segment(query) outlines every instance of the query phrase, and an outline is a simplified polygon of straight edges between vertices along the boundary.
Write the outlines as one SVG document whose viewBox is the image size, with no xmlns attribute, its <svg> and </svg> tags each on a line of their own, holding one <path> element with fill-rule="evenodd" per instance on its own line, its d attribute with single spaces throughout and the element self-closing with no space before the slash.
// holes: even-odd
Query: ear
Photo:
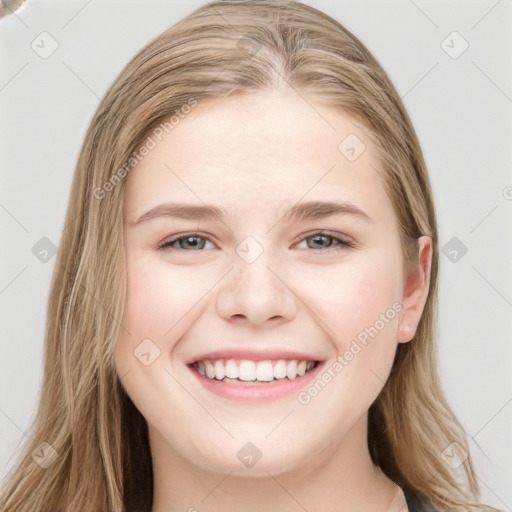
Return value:
<svg viewBox="0 0 512 512">
<path fill-rule="evenodd" d="M 409 342 L 414 336 L 424 308 L 428 294 L 429 289 L 431 265 L 432 253 L 432 239 L 428 236 L 423 236 L 418 238 L 418 247 L 419 255 L 417 268 L 405 273 L 402 303 L 403 307 L 400 322 L 397 342 L 402 343 Z"/>
</svg>

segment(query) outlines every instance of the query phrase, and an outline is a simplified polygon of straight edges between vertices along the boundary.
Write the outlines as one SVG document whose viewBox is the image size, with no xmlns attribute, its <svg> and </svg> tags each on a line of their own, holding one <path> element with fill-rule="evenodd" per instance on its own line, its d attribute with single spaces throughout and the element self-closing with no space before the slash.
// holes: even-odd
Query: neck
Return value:
<svg viewBox="0 0 512 512">
<path fill-rule="evenodd" d="M 352 429 L 337 446 L 329 445 L 315 455 L 306 463 L 283 473 L 250 478 L 218 473 L 207 470 L 182 457 L 150 425 L 149 429 L 153 466 L 154 483 L 152 512 L 220 512 L 275 510 L 286 512 L 301 510 L 349 510 L 353 512 L 365 512 L 369 510 L 381 512 L 407 511 L 403 497 L 396 497 L 397 487 L 371 462 L 367 442 L 367 414 Z"/>
</svg>

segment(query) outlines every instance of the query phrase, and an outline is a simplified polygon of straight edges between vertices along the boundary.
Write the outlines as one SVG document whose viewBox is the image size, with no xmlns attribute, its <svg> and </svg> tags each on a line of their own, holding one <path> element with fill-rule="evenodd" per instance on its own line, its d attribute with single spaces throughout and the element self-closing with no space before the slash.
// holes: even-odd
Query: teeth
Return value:
<svg viewBox="0 0 512 512">
<path fill-rule="evenodd" d="M 215 376 L 215 370 L 211 362 L 207 361 L 205 361 L 206 376 L 209 378 L 214 378 Z"/>
<path fill-rule="evenodd" d="M 214 365 L 215 373 L 215 378 L 219 380 L 222 380 L 225 376 L 225 370 L 224 366 L 221 361 L 216 361 Z"/>
<path fill-rule="evenodd" d="M 272 363 L 269 361 L 261 361 L 256 364 L 256 380 L 261 381 L 270 381 L 274 380 L 274 376 Z"/>
<path fill-rule="evenodd" d="M 287 366 L 287 377 L 291 380 L 295 379 L 297 375 L 297 361 L 290 361 Z"/>
<path fill-rule="evenodd" d="M 240 362 L 238 369 L 238 379 L 245 381 L 251 381 L 256 379 L 256 366 L 254 362 L 248 360 L 244 360 Z"/>
<path fill-rule="evenodd" d="M 225 372 L 227 377 L 230 378 L 238 378 L 238 367 L 236 364 L 234 360 L 231 359 L 227 361 L 225 366 L 226 372 Z"/>
<path fill-rule="evenodd" d="M 274 378 L 279 379 L 286 377 L 287 373 L 287 365 L 285 361 L 283 360 L 279 360 L 274 366 L 273 370 L 274 374 Z"/>
<path fill-rule="evenodd" d="M 252 381 L 269 382 L 275 380 L 281 380 L 285 378 L 292 380 L 303 375 L 314 367 L 315 363 L 311 361 L 283 360 L 272 361 L 268 360 L 261 361 L 241 360 L 236 360 L 232 359 L 226 360 L 212 360 L 197 361 L 194 366 L 202 375 L 212 379 L 222 380 L 235 379 L 242 381 Z"/>
</svg>

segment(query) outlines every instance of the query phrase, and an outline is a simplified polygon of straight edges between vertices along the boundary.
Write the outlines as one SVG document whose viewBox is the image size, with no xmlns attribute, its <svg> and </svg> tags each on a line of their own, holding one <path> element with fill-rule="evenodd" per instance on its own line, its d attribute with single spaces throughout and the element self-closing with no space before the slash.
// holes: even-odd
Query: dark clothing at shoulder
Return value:
<svg viewBox="0 0 512 512">
<path fill-rule="evenodd" d="M 409 512 L 429 512 L 427 508 L 415 493 L 409 490 L 404 490 L 404 494 L 406 499 L 407 505 Z"/>
</svg>

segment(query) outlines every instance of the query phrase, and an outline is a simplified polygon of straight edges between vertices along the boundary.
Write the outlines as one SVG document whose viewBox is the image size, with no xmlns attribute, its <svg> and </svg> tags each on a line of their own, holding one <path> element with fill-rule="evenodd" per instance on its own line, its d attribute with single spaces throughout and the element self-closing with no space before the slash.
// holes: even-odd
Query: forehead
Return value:
<svg viewBox="0 0 512 512">
<path fill-rule="evenodd" d="M 239 95 L 200 103 L 179 121 L 173 129 L 158 140 L 154 137 L 156 144 L 131 172 L 128 178 L 125 200 L 127 215 L 132 217 L 145 208 L 169 201 L 182 200 L 220 205 L 232 213 L 264 212 L 291 205 L 302 200 L 339 200 L 355 203 L 377 215 L 392 215 L 392 207 L 386 195 L 378 171 L 379 165 L 375 148 L 364 128 L 340 109 L 319 104 L 287 87 L 280 90 Z"/>
</svg>

